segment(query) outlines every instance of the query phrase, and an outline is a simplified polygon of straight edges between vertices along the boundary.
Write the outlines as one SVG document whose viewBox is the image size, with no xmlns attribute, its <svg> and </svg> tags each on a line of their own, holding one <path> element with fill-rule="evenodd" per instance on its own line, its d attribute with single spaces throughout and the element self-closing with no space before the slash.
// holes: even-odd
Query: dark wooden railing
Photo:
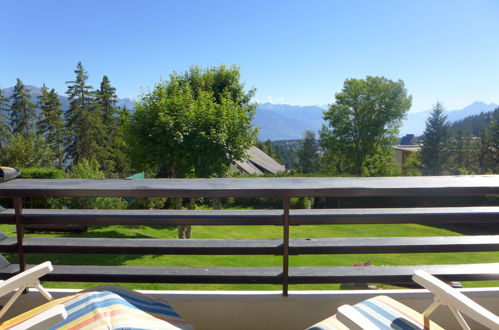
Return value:
<svg viewBox="0 0 499 330">
<path fill-rule="evenodd" d="M 0 270 L 0 278 L 6 278 L 27 267 L 25 255 L 35 253 L 118 254 L 238 255 L 283 255 L 283 267 L 215 267 L 211 268 L 167 267 L 72 266 L 54 265 L 54 271 L 46 276 L 44 280 L 59 281 L 169 283 L 245 283 L 282 284 L 284 296 L 288 291 L 288 284 L 311 283 L 396 283 L 409 282 L 414 269 L 424 269 L 445 280 L 461 281 L 472 280 L 499 280 L 499 263 L 484 264 L 350 267 L 289 267 L 289 256 L 301 254 L 347 254 L 499 251 L 499 235 L 432 237 L 325 238 L 321 239 L 289 239 L 289 226 L 321 224 L 398 224 L 407 223 L 430 224 L 456 224 L 499 223 L 499 206 L 336 209 L 322 209 L 300 210 L 290 209 L 290 198 L 311 196 L 362 197 L 474 196 L 499 193 L 499 176 L 360 178 L 259 178 L 237 179 L 163 179 L 121 180 L 25 180 L 19 179 L 0 184 L 0 197 L 13 198 L 14 209 L 0 210 L 0 223 L 16 225 L 17 237 L 4 237 L 0 239 L 0 253 L 18 253 L 20 264 L 5 264 Z M 141 225 L 264 225 L 283 226 L 283 239 L 190 239 L 52 238 L 24 237 L 24 226 L 33 224 Z M 282 210 L 85 210 L 23 209 L 23 200 L 29 197 L 281 197 L 283 202 Z"/>
</svg>

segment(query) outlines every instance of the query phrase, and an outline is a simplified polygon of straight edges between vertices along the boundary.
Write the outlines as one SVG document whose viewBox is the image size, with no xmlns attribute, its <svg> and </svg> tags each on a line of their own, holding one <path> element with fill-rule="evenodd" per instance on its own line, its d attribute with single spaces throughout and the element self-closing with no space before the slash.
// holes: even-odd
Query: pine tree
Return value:
<svg viewBox="0 0 499 330">
<path fill-rule="evenodd" d="M 116 105 L 117 101 L 116 89 L 110 85 L 110 81 L 106 75 L 104 75 L 99 89 L 95 92 L 96 97 L 96 101 L 101 107 L 103 124 L 107 127 L 112 123 L 113 119 L 117 113 Z"/>
<path fill-rule="evenodd" d="M 488 126 L 483 129 L 482 135 L 480 141 L 479 161 L 480 173 L 499 173 L 499 118 L 496 117 L 496 119 L 491 121 Z"/>
<path fill-rule="evenodd" d="M 302 173 L 310 173 L 318 171 L 319 167 L 319 158 L 318 147 L 314 132 L 307 130 L 305 132 L 304 139 L 302 140 L 300 149 L 298 150 L 299 166 Z"/>
<path fill-rule="evenodd" d="M 126 133 L 125 126 L 129 119 L 131 115 L 129 110 L 125 107 L 118 109 L 118 115 L 113 118 L 113 138 L 109 147 L 110 147 L 111 158 L 113 163 L 112 173 L 121 175 L 125 175 L 131 172 L 131 164 L 130 159 L 127 153 L 128 149 L 126 141 Z"/>
<path fill-rule="evenodd" d="M 124 125 L 130 114 L 126 108 L 121 109 L 116 106 L 117 100 L 116 89 L 112 87 L 107 76 L 104 75 L 99 89 L 95 91 L 96 99 L 102 118 L 102 123 L 105 128 L 101 141 L 101 151 L 97 158 L 101 166 L 102 171 L 109 175 L 123 174 L 129 171 L 130 163 L 126 155 L 126 147 L 124 129 Z"/>
<path fill-rule="evenodd" d="M 423 136 L 423 145 L 420 154 L 424 175 L 441 175 L 446 168 L 448 161 L 449 149 L 448 151 L 449 137 L 450 137 L 449 130 L 450 125 L 447 121 L 447 117 L 445 114 L 445 107 L 438 101 L 426 122 L 426 127 Z"/>
<path fill-rule="evenodd" d="M 36 119 L 35 106 L 30 100 L 30 96 L 26 90 L 25 86 L 18 77 L 12 97 L 11 114 L 11 125 L 13 134 L 16 135 L 20 134 L 27 138 L 32 131 L 33 131 L 35 119 Z"/>
<path fill-rule="evenodd" d="M 8 112 L 10 109 L 9 99 L 3 95 L 0 88 L 0 154 L 3 148 L 5 147 L 9 140 L 11 135 L 10 129 Z"/>
<path fill-rule="evenodd" d="M 64 152 L 64 125 L 62 117 L 63 111 L 61 108 L 61 103 L 55 90 L 51 89 L 49 92 L 45 84 L 41 90 L 41 96 L 39 96 L 39 107 L 41 111 L 41 117 L 37 124 L 38 133 L 44 137 L 54 154 L 56 159 L 56 167 L 63 169 L 64 158 L 63 160 Z"/>
<path fill-rule="evenodd" d="M 94 94 L 92 91 L 92 86 L 86 85 L 88 76 L 81 62 L 79 62 L 75 71 L 76 77 L 75 81 L 67 81 L 68 87 L 67 94 L 71 105 L 65 114 L 67 132 L 66 139 L 66 159 L 70 161 L 73 165 L 78 163 L 82 159 L 95 159 L 100 150 L 100 141 L 102 130 L 102 118 L 98 104 L 94 102 Z"/>
</svg>

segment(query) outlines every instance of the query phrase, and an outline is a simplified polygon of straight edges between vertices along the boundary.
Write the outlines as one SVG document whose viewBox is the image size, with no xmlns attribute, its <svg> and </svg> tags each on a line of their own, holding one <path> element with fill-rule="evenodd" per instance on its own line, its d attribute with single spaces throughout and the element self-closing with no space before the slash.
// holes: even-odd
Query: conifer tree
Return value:
<svg viewBox="0 0 499 330">
<path fill-rule="evenodd" d="M 104 75 L 99 89 L 95 91 L 96 100 L 102 117 L 102 124 L 105 129 L 102 135 L 101 142 L 101 151 L 97 158 L 101 166 L 102 171 L 109 175 L 123 174 L 129 171 L 130 163 L 126 155 L 126 146 L 124 132 L 124 125 L 130 114 L 126 108 L 121 109 L 116 106 L 117 100 L 116 89 L 111 86 L 109 78 Z"/>
<path fill-rule="evenodd" d="M 448 152 L 449 136 L 449 129 L 450 125 L 447 121 L 447 117 L 445 114 L 445 109 L 442 103 L 438 102 L 436 103 L 430 116 L 426 122 L 426 127 L 423 136 L 423 145 L 420 154 L 424 175 L 441 175 L 446 168 L 448 162 L 449 150 Z"/>
<path fill-rule="evenodd" d="M 33 130 L 36 117 L 35 109 L 35 105 L 30 101 L 30 96 L 26 90 L 25 86 L 18 77 L 14 90 L 13 94 L 11 97 L 12 101 L 11 108 L 11 126 L 13 134 L 16 135 L 20 134 L 25 137 L 28 137 Z"/>
<path fill-rule="evenodd" d="M 102 118 L 104 126 L 108 126 L 113 122 L 113 117 L 117 114 L 117 110 L 116 106 L 117 100 L 116 89 L 110 85 L 110 81 L 106 75 L 104 75 L 99 89 L 96 92 L 96 102 L 100 105 L 102 113 Z"/>
<path fill-rule="evenodd" d="M 53 89 L 49 90 L 44 84 L 40 92 L 43 93 L 39 97 L 39 107 L 42 114 L 37 126 L 39 134 L 43 136 L 53 152 L 56 159 L 56 167 L 63 169 L 64 158 L 63 160 L 64 152 L 64 125 L 62 117 L 63 111 L 61 108 L 61 103 L 55 90 Z"/>
<path fill-rule="evenodd" d="M 94 94 L 92 91 L 92 87 L 86 84 L 88 76 L 81 62 L 79 62 L 75 71 L 76 76 L 75 80 L 66 82 L 68 86 L 67 94 L 71 105 L 65 114 L 67 132 L 66 139 L 66 157 L 73 165 L 78 163 L 82 159 L 95 159 L 101 148 L 100 141 L 102 130 L 102 117 L 98 106 L 94 99 Z"/>
<path fill-rule="evenodd" d="M 307 130 L 305 132 L 304 139 L 302 140 L 300 149 L 298 150 L 299 166 L 302 173 L 310 173 L 315 172 L 319 170 L 319 162 L 318 145 L 313 131 Z"/>
<path fill-rule="evenodd" d="M 497 119 L 491 121 L 488 126 L 483 129 L 482 135 L 480 140 L 479 161 L 480 173 L 499 173 L 499 118 L 495 118 Z"/>
<path fill-rule="evenodd" d="M 0 88 L 0 155 L 3 149 L 8 143 L 11 136 L 10 133 L 9 117 L 8 112 L 10 109 L 9 99 L 2 94 L 2 90 Z"/>
<path fill-rule="evenodd" d="M 109 149 L 111 157 L 110 159 L 113 161 L 113 168 L 110 169 L 112 173 L 120 175 L 125 175 L 131 172 L 131 162 L 129 157 L 127 153 L 128 151 L 128 147 L 126 141 L 126 124 L 130 118 L 131 115 L 129 110 L 125 107 L 122 108 L 118 108 L 118 112 L 117 116 L 113 118 L 113 129 L 112 131 L 113 137 L 110 144 Z"/>
<path fill-rule="evenodd" d="M 0 153 L 3 148 L 7 143 L 9 139 L 10 135 L 10 129 L 8 111 L 10 110 L 9 99 L 3 95 L 1 89 L 0 90 Z"/>
</svg>

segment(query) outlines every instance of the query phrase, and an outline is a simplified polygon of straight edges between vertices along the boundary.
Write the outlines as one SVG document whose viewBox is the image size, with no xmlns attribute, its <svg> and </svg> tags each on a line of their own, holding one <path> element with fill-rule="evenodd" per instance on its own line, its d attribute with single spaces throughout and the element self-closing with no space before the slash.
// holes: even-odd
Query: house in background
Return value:
<svg viewBox="0 0 499 330">
<path fill-rule="evenodd" d="M 276 161 L 261 150 L 256 147 L 250 147 L 246 152 L 248 156 L 247 158 L 241 161 L 236 161 L 234 166 L 241 174 L 252 175 L 262 175 L 267 173 L 276 174 L 280 173 L 285 171 L 285 167 L 281 164 Z"/>
<path fill-rule="evenodd" d="M 392 147 L 394 151 L 393 157 L 397 164 L 402 168 L 403 164 L 406 162 L 407 158 L 411 153 L 415 153 L 420 151 L 422 146 L 420 145 L 394 145 Z"/>
<path fill-rule="evenodd" d="M 417 142 L 417 138 L 413 135 L 415 134 L 406 134 L 405 136 L 401 138 L 401 140 L 400 144 L 403 145 L 415 145 Z"/>
</svg>

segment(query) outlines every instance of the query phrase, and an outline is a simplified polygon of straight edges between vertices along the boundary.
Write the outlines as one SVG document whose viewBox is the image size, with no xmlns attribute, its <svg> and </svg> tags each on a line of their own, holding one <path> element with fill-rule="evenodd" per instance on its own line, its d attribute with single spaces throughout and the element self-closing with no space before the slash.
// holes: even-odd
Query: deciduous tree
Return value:
<svg viewBox="0 0 499 330">
<path fill-rule="evenodd" d="M 137 169 L 154 171 L 161 177 L 202 177 L 223 176 L 234 161 L 242 159 L 247 149 L 255 142 L 256 130 L 250 125 L 255 112 L 255 105 L 250 103 L 254 90 L 246 92 L 240 80 L 239 68 L 234 66 L 229 68 L 223 66 L 204 69 L 194 67 L 182 74 L 172 73 L 168 81 L 160 81 L 152 91 L 141 96 L 128 126 L 131 155 Z"/>
<path fill-rule="evenodd" d="M 335 96 L 336 100 L 323 115 L 329 127 L 323 126 L 321 133 L 321 144 L 325 151 L 324 161 L 328 163 L 324 166 L 337 174 L 349 173 L 350 174 L 367 176 L 372 175 L 386 175 L 392 169 L 390 144 L 396 139 L 401 122 L 411 106 L 411 98 L 401 80 L 395 82 L 383 77 L 375 77 L 369 76 L 365 79 L 347 79 L 344 83 L 343 90 Z"/>
<path fill-rule="evenodd" d="M 15 167 L 49 167 L 54 159 L 54 156 L 49 146 L 43 137 L 37 134 L 33 130 L 25 136 L 23 134 L 19 134 L 10 139 L 9 144 L 5 146 L 0 155 L 0 164 Z"/>
<path fill-rule="evenodd" d="M 152 91 L 141 96 L 128 126 L 128 143 L 130 147 L 130 155 L 138 169 L 157 173 L 157 177 L 219 177 L 225 175 L 232 164 L 237 160 L 241 160 L 250 146 L 254 144 L 256 132 L 251 123 L 256 105 L 250 103 L 255 90 L 245 91 L 240 79 L 239 67 L 233 66 L 229 68 L 222 66 L 205 69 L 193 67 L 183 74 L 172 73 L 168 81 L 160 81 Z M 179 226 L 179 238 L 190 238 L 190 226 Z"/>
</svg>

